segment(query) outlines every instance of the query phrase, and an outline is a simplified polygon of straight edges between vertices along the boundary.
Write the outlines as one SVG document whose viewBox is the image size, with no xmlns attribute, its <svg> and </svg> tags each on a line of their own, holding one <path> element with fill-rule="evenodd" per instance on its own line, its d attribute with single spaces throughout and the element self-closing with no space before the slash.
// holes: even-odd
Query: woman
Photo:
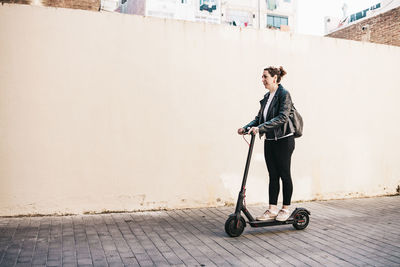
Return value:
<svg viewBox="0 0 400 267">
<path fill-rule="evenodd" d="M 280 84 L 281 79 L 287 72 L 282 68 L 269 67 L 264 69 L 262 77 L 262 81 L 265 87 L 269 91 L 260 102 L 261 107 L 255 119 L 242 128 L 238 128 L 238 134 L 244 134 L 246 129 L 250 128 L 249 133 L 257 134 L 258 133 L 265 138 L 264 145 L 264 155 L 269 174 L 269 209 L 265 211 L 263 215 L 256 218 L 258 220 L 271 220 L 286 221 L 290 216 L 289 208 L 293 189 L 290 169 L 291 161 L 291 157 L 295 147 L 294 134 L 294 128 L 289 116 L 293 106 L 289 92 Z M 280 189 L 279 179 L 282 178 L 283 190 L 283 207 L 279 210 L 277 206 L 277 202 Z"/>
</svg>

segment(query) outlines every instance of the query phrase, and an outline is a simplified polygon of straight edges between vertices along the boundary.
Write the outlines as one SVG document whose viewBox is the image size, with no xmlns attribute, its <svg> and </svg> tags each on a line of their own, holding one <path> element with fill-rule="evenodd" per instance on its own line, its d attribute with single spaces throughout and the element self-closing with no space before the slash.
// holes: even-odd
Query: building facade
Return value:
<svg viewBox="0 0 400 267">
<path fill-rule="evenodd" d="M 120 12 L 120 13 L 181 20 L 203 22 L 218 24 L 226 24 L 239 27 L 264 28 L 276 29 L 286 31 L 296 32 L 296 22 L 297 0 L 81 0 L 77 1 L 55 0 L 4 0 L 1 2 L 8 3 L 23 4 L 69 8 L 99 11 Z"/>
<path fill-rule="evenodd" d="M 296 22 L 297 0 L 228 0 L 226 1 L 222 1 L 222 23 L 243 27 L 264 28 L 269 28 L 295 32 L 296 30 Z"/>
<path fill-rule="evenodd" d="M 269 28 L 295 32 L 296 30 L 296 22 L 297 0 L 102 0 L 102 9 L 105 10 L 133 14 L 157 17 L 190 21 L 196 21 L 220 24 L 227 24 L 240 27 L 265 28 Z"/>
<path fill-rule="evenodd" d="M 331 18 L 326 18 L 325 24 L 325 28 L 327 32 L 326 36 L 330 37 L 361 41 L 400 46 L 400 0 L 385 0 L 367 9 L 345 17 L 341 20 L 335 20 Z M 336 27 L 333 27 L 335 23 L 338 23 Z"/>
</svg>

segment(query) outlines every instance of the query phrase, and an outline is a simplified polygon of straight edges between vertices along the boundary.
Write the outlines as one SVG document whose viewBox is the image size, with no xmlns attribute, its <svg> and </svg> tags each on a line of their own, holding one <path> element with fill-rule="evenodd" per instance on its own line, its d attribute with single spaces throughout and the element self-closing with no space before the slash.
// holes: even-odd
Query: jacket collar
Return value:
<svg viewBox="0 0 400 267">
<path fill-rule="evenodd" d="M 278 97 L 279 99 L 279 94 L 282 92 L 283 88 L 281 84 L 280 85 L 279 83 L 278 88 L 275 93 L 266 116 L 267 120 L 268 119 L 270 114 L 272 112 L 272 108 L 277 102 Z M 270 94 L 269 90 L 264 96 L 264 97 L 260 102 L 262 106 L 262 115 L 264 111 L 264 110 L 266 106 L 267 101 L 270 95 Z M 262 116 L 262 120 L 263 120 L 263 116 Z"/>
<path fill-rule="evenodd" d="M 266 103 L 267 99 L 269 98 L 270 92 L 268 91 L 264 96 L 264 98 L 260 100 L 261 105 L 262 104 Z M 279 84 L 274 96 L 276 96 L 282 91 L 283 87 L 281 84 Z M 274 103 L 276 101 L 276 97 L 274 97 L 274 101 L 273 99 Z M 271 105 L 273 104 L 272 102 Z"/>
</svg>

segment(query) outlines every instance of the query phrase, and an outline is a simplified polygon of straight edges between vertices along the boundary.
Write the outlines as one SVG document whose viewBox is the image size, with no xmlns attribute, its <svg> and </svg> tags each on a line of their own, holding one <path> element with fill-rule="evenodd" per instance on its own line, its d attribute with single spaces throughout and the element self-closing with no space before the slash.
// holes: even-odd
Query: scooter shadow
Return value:
<svg viewBox="0 0 400 267">
<path fill-rule="evenodd" d="M 299 231 L 294 228 L 289 224 L 287 225 L 279 225 L 268 227 L 264 227 L 254 228 L 247 225 L 242 234 L 238 237 L 236 238 L 240 238 L 240 236 L 245 237 L 251 237 L 253 236 L 262 237 L 260 236 L 267 237 L 292 234 Z M 228 235 L 227 236 L 226 232 L 221 232 L 217 235 L 220 236 L 227 237 L 229 238 L 233 238 Z"/>
<path fill-rule="evenodd" d="M 273 235 L 286 234 L 298 231 L 289 225 L 285 225 L 287 226 L 275 226 L 268 228 L 265 227 L 261 228 L 251 228 L 245 229 L 245 232 L 241 234 L 243 235 L 257 235 L 255 236 L 262 235 Z"/>
</svg>

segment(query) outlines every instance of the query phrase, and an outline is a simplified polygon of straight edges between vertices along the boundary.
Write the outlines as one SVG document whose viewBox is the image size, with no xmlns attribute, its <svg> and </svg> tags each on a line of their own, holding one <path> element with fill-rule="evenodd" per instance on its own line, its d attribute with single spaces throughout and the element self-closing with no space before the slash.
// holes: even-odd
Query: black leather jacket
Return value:
<svg viewBox="0 0 400 267">
<path fill-rule="evenodd" d="M 270 105 L 265 122 L 263 114 L 267 101 L 269 97 L 270 93 L 265 94 L 264 98 L 260 101 L 261 107 L 255 119 L 242 128 L 246 129 L 249 127 L 258 127 L 260 136 L 265 134 L 267 139 L 272 139 L 276 140 L 279 138 L 294 132 L 294 128 L 289 116 L 292 110 L 293 106 L 290 94 L 283 86 L 279 84 L 278 88 Z"/>
</svg>

